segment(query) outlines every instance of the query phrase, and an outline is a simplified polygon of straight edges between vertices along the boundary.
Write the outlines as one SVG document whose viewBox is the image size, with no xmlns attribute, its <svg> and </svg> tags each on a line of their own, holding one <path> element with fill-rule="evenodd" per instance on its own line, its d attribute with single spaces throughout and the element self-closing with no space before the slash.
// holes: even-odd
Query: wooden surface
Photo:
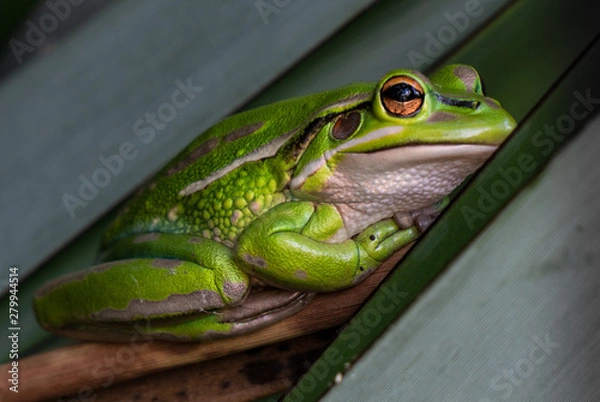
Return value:
<svg viewBox="0 0 600 402">
<path fill-rule="evenodd" d="M 182 366 L 178 368 L 159 372 L 106 388 L 96 388 L 95 393 L 97 402 L 136 401 L 162 401 L 185 400 L 203 402 L 235 402 L 250 401 L 277 393 L 281 393 L 291 386 L 294 382 L 319 356 L 336 334 L 335 328 L 234 354 L 212 360 Z M 64 399 L 70 400 L 78 396 L 72 395 Z"/>
<path fill-rule="evenodd" d="M 22 380 L 19 390 L 19 401 L 35 401 L 79 392 L 84 393 L 95 393 L 94 389 L 103 389 L 125 380 L 137 378 L 151 373 L 196 362 L 213 359 L 241 351 L 308 334 L 345 323 L 377 285 L 407 250 L 407 246 L 392 257 L 379 269 L 358 286 L 339 292 L 319 295 L 301 312 L 272 326 L 244 336 L 214 342 L 183 344 L 159 342 L 138 345 L 137 343 L 123 344 L 95 343 L 91 342 L 78 344 L 24 359 L 19 360 L 19 370 Z M 5 387 L 0 387 L 0 400 L 6 400 L 14 395 Z M 9 365 L 0 366 L 1 379 L 5 384 Z M 123 396 L 129 391 L 123 389 Z"/>
<path fill-rule="evenodd" d="M 600 256 L 600 199 L 598 151 L 600 147 L 600 118 L 596 118 L 549 166 L 540 178 L 522 192 L 496 219 L 493 223 L 448 269 L 428 290 L 345 375 L 342 383 L 331 390 L 323 400 L 329 402 L 345 400 L 376 401 L 388 400 L 427 401 L 503 401 L 558 402 L 569 401 L 594 402 L 600 400 L 600 276 L 598 272 Z"/>
</svg>

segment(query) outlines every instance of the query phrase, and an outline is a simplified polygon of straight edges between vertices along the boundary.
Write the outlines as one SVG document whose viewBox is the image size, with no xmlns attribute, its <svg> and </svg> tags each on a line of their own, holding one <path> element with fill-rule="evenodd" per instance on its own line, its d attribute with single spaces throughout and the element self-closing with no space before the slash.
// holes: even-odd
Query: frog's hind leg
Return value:
<svg viewBox="0 0 600 402">
<path fill-rule="evenodd" d="M 105 263 L 57 279 L 48 283 L 35 294 L 34 306 L 40 322 L 46 329 L 80 338 L 89 339 L 112 340 L 111 336 L 105 338 L 104 329 L 125 335 L 129 334 L 134 323 L 157 322 L 167 320 L 189 319 L 205 312 L 242 302 L 246 296 L 246 292 L 236 299 L 232 299 L 228 289 L 218 277 L 217 271 L 204 268 L 193 262 L 170 259 L 148 258 L 136 258 Z M 90 332 L 96 336 L 90 336 L 84 332 Z M 249 286 L 247 277 L 245 288 Z"/>
<path fill-rule="evenodd" d="M 153 339 L 176 341 L 198 341 L 213 340 L 245 334 L 271 325 L 300 311 L 314 298 L 315 294 L 289 291 L 275 288 L 268 288 L 262 289 L 254 287 L 245 302 L 236 306 L 212 311 L 188 320 L 167 320 L 163 322 L 148 323 L 145 327 L 137 327 L 138 332 Z"/>
<path fill-rule="evenodd" d="M 40 323 L 51 332 L 80 339 L 123 342 L 137 338 L 184 341 L 211 340 L 246 333 L 269 325 L 293 314 L 305 307 L 314 295 L 310 293 L 295 292 L 279 289 L 265 289 L 258 287 L 246 298 L 232 307 L 223 289 L 218 286 L 213 270 L 203 268 L 192 262 L 169 259 L 137 258 L 106 263 L 62 277 L 48 283 L 37 292 L 34 304 Z"/>
<path fill-rule="evenodd" d="M 198 289 L 208 289 L 214 284 L 215 289 L 221 296 L 225 306 L 234 305 L 242 302 L 247 295 L 250 288 L 250 278 L 238 265 L 234 258 L 233 250 L 226 246 L 214 240 L 190 235 L 166 233 L 150 233 L 123 238 L 114 244 L 101 257 L 106 261 L 120 260 L 130 258 L 146 258 L 169 259 L 196 264 L 196 269 L 204 272 L 195 274 L 203 277 L 196 280 L 191 275 L 189 279 L 182 277 L 180 282 L 194 281 Z"/>
<path fill-rule="evenodd" d="M 221 315 L 219 321 L 232 324 L 231 333 L 235 335 L 246 333 L 265 327 L 290 316 L 305 308 L 312 300 L 315 297 L 316 293 L 295 292 L 282 289 L 268 287 L 266 288 L 254 287 L 245 302 L 236 306 L 215 312 Z"/>
</svg>

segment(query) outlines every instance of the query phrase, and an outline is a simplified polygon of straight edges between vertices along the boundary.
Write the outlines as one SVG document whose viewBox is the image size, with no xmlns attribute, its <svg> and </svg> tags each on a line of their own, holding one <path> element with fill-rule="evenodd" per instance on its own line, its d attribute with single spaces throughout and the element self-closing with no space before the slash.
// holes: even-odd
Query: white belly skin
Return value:
<svg viewBox="0 0 600 402">
<path fill-rule="evenodd" d="M 485 145 L 416 145 L 364 154 L 346 154 L 335 168 L 335 174 L 331 176 L 320 195 L 320 201 L 336 205 L 342 216 L 345 223 L 345 230 L 339 232 L 330 241 L 335 242 L 342 241 L 355 235 L 374 223 L 393 216 L 396 212 L 407 212 L 427 207 L 448 195 L 470 174 L 479 168 L 495 150 L 497 146 Z"/>
</svg>

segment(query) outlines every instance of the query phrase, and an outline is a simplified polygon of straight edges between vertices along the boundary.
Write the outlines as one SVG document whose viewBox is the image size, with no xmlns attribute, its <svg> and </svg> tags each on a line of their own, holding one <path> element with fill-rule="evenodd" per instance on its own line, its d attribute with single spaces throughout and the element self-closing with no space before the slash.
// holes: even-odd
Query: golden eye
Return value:
<svg viewBox="0 0 600 402">
<path fill-rule="evenodd" d="M 354 111 L 339 116 L 334 124 L 332 129 L 331 134 L 335 139 L 340 140 L 344 140 L 350 137 L 358 128 L 360 124 L 361 120 L 361 116 L 360 112 Z"/>
<path fill-rule="evenodd" d="M 401 117 L 408 117 L 413 116 L 418 113 L 422 106 L 424 101 L 424 90 L 418 81 L 408 76 L 401 75 L 390 78 L 382 87 L 380 91 L 382 102 L 387 112 L 391 115 Z"/>
</svg>

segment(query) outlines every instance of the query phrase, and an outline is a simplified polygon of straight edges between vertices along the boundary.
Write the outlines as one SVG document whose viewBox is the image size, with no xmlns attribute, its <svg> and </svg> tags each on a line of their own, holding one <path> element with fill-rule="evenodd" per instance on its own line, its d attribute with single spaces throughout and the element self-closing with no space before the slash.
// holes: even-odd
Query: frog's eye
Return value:
<svg viewBox="0 0 600 402">
<path fill-rule="evenodd" d="M 331 135 L 338 140 L 344 140 L 350 137 L 357 130 L 360 125 L 361 121 L 361 116 L 360 112 L 354 111 L 347 113 L 339 116 L 335 122 L 331 131 Z"/>
<path fill-rule="evenodd" d="M 409 117 L 415 115 L 422 107 L 424 100 L 424 90 L 418 81 L 408 76 L 401 76 L 391 77 L 381 88 L 381 96 L 382 102 L 386 110 L 390 115 L 402 117 Z"/>
</svg>

